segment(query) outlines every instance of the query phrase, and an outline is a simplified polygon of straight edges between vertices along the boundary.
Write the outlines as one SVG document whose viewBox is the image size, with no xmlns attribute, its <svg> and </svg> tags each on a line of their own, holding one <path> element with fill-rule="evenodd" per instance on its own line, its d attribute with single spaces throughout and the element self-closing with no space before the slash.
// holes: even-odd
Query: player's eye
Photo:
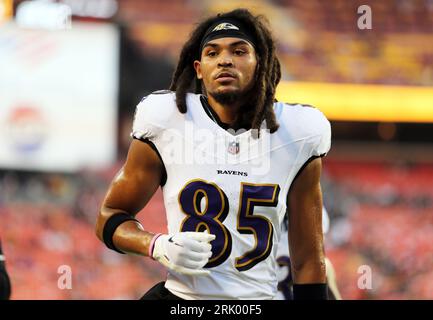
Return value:
<svg viewBox="0 0 433 320">
<path fill-rule="evenodd" d="M 239 49 L 237 49 L 234 51 L 235 55 L 240 56 L 246 53 L 244 52 L 246 51 Z"/>
<path fill-rule="evenodd" d="M 216 54 L 216 51 L 209 51 L 209 53 L 208 51 L 206 55 L 210 57 L 212 57 L 216 56 L 217 52 Z"/>
</svg>

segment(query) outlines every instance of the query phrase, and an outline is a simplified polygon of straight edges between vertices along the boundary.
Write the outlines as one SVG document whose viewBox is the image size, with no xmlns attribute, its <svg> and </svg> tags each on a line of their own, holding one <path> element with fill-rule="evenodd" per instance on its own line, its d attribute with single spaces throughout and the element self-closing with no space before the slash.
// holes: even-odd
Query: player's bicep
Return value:
<svg viewBox="0 0 433 320">
<path fill-rule="evenodd" d="M 322 224 L 322 194 L 320 185 L 321 165 L 321 158 L 316 158 L 305 167 L 293 183 L 290 190 L 288 199 L 289 219 L 289 241 L 294 281 L 298 283 L 320 282 L 324 280 L 325 275 Z"/>
<path fill-rule="evenodd" d="M 124 210 L 131 214 L 137 214 L 150 199 L 160 185 L 162 173 L 162 166 L 161 161 L 150 145 L 144 142 L 134 139 L 131 144 L 126 161 L 124 165 L 113 180 L 110 186 L 103 204 L 104 207 Z"/>
<path fill-rule="evenodd" d="M 124 212 L 130 214 L 135 215 L 146 205 L 158 188 L 161 182 L 163 169 L 163 165 L 155 150 L 147 143 L 134 139 L 131 143 L 128 153 L 127 159 L 125 163 L 113 180 L 102 203 L 98 217 L 96 227 L 96 233 L 102 240 L 102 233 L 106 220 L 113 214 L 119 212 Z"/>
</svg>

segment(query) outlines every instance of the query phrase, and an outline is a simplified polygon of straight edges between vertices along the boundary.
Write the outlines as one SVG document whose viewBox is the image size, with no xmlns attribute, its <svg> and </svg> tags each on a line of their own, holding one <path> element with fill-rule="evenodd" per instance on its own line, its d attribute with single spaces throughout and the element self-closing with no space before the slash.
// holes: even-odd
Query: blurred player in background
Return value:
<svg viewBox="0 0 433 320">
<path fill-rule="evenodd" d="M 10 298 L 11 290 L 11 285 L 8 273 L 6 269 L 5 261 L 5 257 L 3 253 L 1 239 L 0 240 L 0 300 L 7 300 Z"/>
<path fill-rule="evenodd" d="M 288 223 L 286 217 L 282 226 L 282 232 L 277 252 L 277 262 L 279 266 L 278 273 L 278 292 L 275 298 L 277 300 L 293 300 L 293 279 L 291 270 L 290 253 L 287 238 L 288 240 Z M 328 296 L 330 300 L 342 300 L 341 295 L 338 289 L 335 272 L 334 268 L 329 258 L 325 257 L 326 269 L 326 276 L 328 287 Z M 324 236 L 328 232 L 330 223 L 329 216 L 325 207 L 323 207 L 322 214 L 322 227 Z"/>
<path fill-rule="evenodd" d="M 129 253 L 152 257 L 168 269 L 167 281 L 157 284 L 144 295 L 143 299 L 273 299 L 277 293 L 276 260 L 277 247 L 285 214 L 288 209 L 291 262 L 294 282 L 294 299 L 327 299 L 327 292 L 322 227 L 321 159 L 330 149 L 331 130 L 329 122 L 319 110 L 309 106 L 284 104 L 275 101 L 275 91 L 281 77 L 280 64 L 275 54 L 275 43 L 263 17 L 253 15 L 247 10 L 239 9 L 209 18 L 198 25 L 182 49 L 169 91 L 156 92 L 144 98 L 137 106 L 133 126 L 131 143 L 126 162 L 113 181 L 103 202 L 96 226 L 96 234 L 108 247 L 121 253 Z M 145 228 L 134 217 L 146 205 L 160 185 L 162 187 L 168 223 L 168 234 L 155 234 Z M 206 135 L 206 139 L 198 141 L 189 135 L 190 131 Z"/>
</svg>

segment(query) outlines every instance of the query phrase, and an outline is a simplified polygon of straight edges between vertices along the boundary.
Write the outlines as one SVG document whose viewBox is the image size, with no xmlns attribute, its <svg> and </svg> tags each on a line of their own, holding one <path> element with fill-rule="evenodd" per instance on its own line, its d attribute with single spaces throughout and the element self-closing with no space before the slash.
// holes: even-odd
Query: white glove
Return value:
<svg viewBox="0 0 433 320">
<path fill-rule="evenodd" d="M 186 275 L 209 275 L 211 271 L 203 269 L 212 255 L 211 249 L 212 247 L 209 242 L 215 239 L 215 235 L 202 232 L 181 232 L 170 235 L 163 234 L 157 238 L 154 244 L 152 257 L 171 270 Z"/>
</svg>

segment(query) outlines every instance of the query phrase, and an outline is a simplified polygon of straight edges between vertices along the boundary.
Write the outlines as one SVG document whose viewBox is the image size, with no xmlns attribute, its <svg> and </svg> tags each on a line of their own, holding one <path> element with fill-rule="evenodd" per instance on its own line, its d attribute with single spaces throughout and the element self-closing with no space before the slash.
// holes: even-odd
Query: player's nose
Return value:
<svg viewBox="0 0 433 320">
<path fill-rule="evenodd" d="M 223 67 L 232 67 L 233 65 L 233 60 L 231 55 L 226 53 L 222 53 L 218 58 L 218 66 Z"/>
</svg>

